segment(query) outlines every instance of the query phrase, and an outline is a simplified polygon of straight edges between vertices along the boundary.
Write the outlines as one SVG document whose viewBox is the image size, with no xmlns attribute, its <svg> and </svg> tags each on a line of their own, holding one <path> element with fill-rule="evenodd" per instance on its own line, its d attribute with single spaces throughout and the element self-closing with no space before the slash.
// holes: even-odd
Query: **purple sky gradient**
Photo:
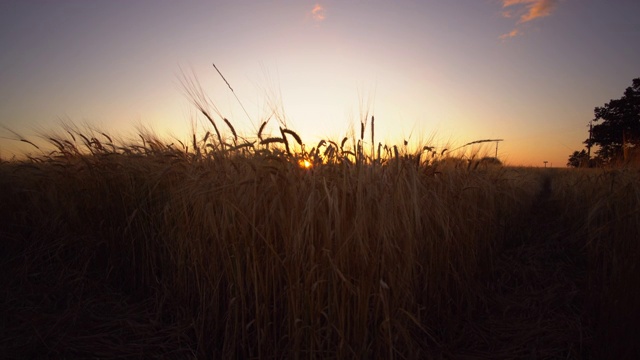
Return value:
<svg viewBox="0 0 640 360">
<path fill-rule="evenodd" d="M 324 137 L 341 138 L 360 120 L 362 107 L 376 116 L 376 137 L 395 144 L 410 136 L 412 141 L 429 141 L 437 147 L 489 138 L 503 138 L 499 156 L 509 164 L 541 166 L 544 160 L 563 167 L 570 152 L 581 149 L 594 108 L 622 94 L 633 78 L 640 77 L 640 2 L 633 0 L 579 0 L 341 1 L 167 1 L 2 1 L 0 6 L 0 157 L 7 158 L 26 149 L 7 128 L 29 138 L 40 132 L 59 130 L 60 118 L 125 135 L 132 134 L 140 123 L 162 135 L 188 139 L 192 121 L 207 126 L 180 89 L 180 72 L 194 73 L 216 106 L 242 133 L 253 135 L 260 122 L 278 108 L 283 119 L 310 144 Z M 249 120 L 212 66 L 215 61 L 249 112 Z"/>
</svg>

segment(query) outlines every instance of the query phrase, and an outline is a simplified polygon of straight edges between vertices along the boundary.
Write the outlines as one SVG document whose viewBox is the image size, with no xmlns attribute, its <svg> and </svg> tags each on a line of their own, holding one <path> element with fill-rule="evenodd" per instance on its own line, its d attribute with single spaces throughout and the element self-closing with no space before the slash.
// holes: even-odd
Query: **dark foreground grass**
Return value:
<svg viewBox="0 0 640 360">
<path fill-rule="evenodd" d="M 117 146 L 110 139 L 70 133 L 72 138 L 53 138 L 58 150 L 24 161 L 0 162 L 0 299 L 0 353 L 7 358 L 51 357 L 205 358 L 631 358 L 639 351 L 634 337 L 639 330 L 640 181 L 638 170 L 553 170 L 506 168 L 443 159 L 425 160 L 418 154 L 403 153 L 396 147 L 379 147 L 377 155 L 366 157 L 357 141 L 351 146 L 327 141 L 308 152 L 285 139 L 293 135 L 281 130 L 282 137 L 224 144 L 209 136 L 177 149 L 145 134 L 140 142 Z M 313 165 L 309 169 L 299 166 L 304 158 Z"/>
</svg>

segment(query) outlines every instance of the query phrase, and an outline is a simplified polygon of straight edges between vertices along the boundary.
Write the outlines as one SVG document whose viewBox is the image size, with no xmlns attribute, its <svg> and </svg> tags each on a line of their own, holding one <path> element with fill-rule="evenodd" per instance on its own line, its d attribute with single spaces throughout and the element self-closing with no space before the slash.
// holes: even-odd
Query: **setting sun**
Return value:
<svg viewBox="0 0 640 360">
<path fill-rule="evenodd" d="M 299 161 L 299 165 L 301 168 L 308 169 L 312 167 L 312 163 L 306 159 L 303 159 Z"/>
</svg>

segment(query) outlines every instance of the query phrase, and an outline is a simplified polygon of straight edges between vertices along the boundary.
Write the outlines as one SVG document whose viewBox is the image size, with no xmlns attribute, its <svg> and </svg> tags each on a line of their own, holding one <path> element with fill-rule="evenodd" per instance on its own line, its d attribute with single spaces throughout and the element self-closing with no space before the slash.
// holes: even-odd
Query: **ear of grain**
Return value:
<svg viewBox="0 0 640 360">
<path fill-rule="evenodd" d="M 103 132 L 101 132 L 102 135 L 109 140 L 110 143 L 113 143 L 112 138 L 110 136 Z"/>
<path fill-rule="evenodd" d="M 375 156 L 374 152 L 375 146 L 375 121 L 373 114 L 371 117 L 371 157 L 373 157 Z"/>
<path fill-rule="evenodd" d="M 235 151 L 246 148 L 254 146 L 255 142 L 249 142 L 234 146 L 229 148 L 228 151 Z"/>
<path fill-rule="evenodd" d="M 348 137 L 344 137 L 342 141 L 341 140 L 340 149 L 342 151 L 346 142 L 348 139 Z"/>
<path fill-rule="evenodd" d="M 237 141 L 238 136 L 234 128 L 228 119 L 225 118 L 223 119 L 231 131 L 234 138 L 234 141 Z"/>
<path fill-rule="evenodd" d="M 325 157 L 332 158 L 335 153 L 335 149 L 337 148 L 332 145 L 331 145 L 327 147 L 326 148 L 323 154 Z"/>
<path fill-rule="evenodd" d="M 284 138 L 284 134 L 288 134 L 292 136 L 301 147 L 303 144 L 301 139 L 299 135 L 293 131 L 285 128 L 286 129 L 281 129 Z"/>
<path fill-rule="evenodd" d="M 268 138 L 267 138 L 260 141 L 260 144 L 265 145 L 273 143 L 283 143 L 284 145 L 285 141 L 281 138 L 272 137 Z"/>
<path fill-rule="evenodd" d="M 37 149 L 41 149 L 39 147 L 32 142 L 26 139 L 20 139 L 21 142 L 23 142 L 27 143 L 31 145 Z"/>
<path fill-rule="evenodd" d="M 84 135 L 82 133 L 78 133 L 78 135 L 83 139 L 83 143 L 88 149 L 90 146 L 90 142 L 88 138 Z"/>
<path fill-rule="evenodd" d="M 216 134 L 218 139 L 218 143 L 222 145 L 223 142 L 222 139 L 221 135 L 215 122 L 209 114 L 205 109 L 201 107 L 200 110 L 203 115 L 207 118 L 212 125 Z"/>
<path fill-rule="evenodd" d="M 257 135 L 260 140 L 262 140 L 262 133 L 264 129 L 267 124 L 268 119 L 267 121 L 264 121 L 261 125 L 258 131 L 258 133 Z"/>
<path fill-rule="evenodd" d="M 49 140 L 55 144 L 59 151 L 62 151 L 64 148 L 63 144 L 59 141 L 57 139 L 53 138 L 50 137 Z"/>
</svg>

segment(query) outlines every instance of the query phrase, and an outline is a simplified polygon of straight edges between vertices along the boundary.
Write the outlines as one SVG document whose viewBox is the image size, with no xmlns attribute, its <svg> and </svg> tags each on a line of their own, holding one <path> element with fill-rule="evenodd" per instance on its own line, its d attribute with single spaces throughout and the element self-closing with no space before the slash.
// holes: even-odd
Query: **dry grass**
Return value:
<svg viewBox="0 0 640 360">
<path fill-rule="evenodd" d="M 7 358 L 41 357 L 306 358 L 563 358 L 627 356 L 638 350 L 630 339 L 638 328 L 638 254 L 640 183 L 637 170 L 563 171 L 493 167 L 476 162 L 447 160 L 380 144 L 376 153 L 365 154 L 363 142 L 323 141 L 307 153 L 297 133 L 281 127 L 279 137 L 262 138 L 263 124 L 256 140 L 240 139 L 228 121 L 224 121 L 234 133 L 230 144 L 220 132 L 193 137 L 192 144 L 168 145 L 149 134 L 140 134 L 140 141 L 117 145 L 107 134 L 83 134 L 70 128 L 66 135 L 50 138 L 57 150 L 23 161 L 0 162 L 0 254 L 2 321 L 0 348 Z M 309 170 L 298 166 L 303 158 L 313 163 Z"/>
</svg>

